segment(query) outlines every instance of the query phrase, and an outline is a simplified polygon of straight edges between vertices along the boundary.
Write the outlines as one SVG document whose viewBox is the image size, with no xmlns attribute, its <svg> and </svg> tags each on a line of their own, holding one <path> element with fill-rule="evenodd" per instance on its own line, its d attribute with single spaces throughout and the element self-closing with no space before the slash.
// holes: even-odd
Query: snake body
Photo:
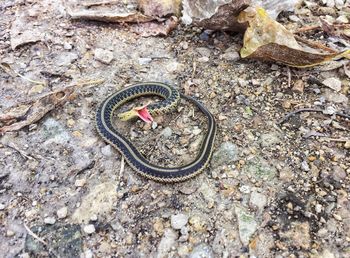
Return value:
<svg viewBox="0 0 350 258">
<path fill-rule="evenodd" d="M 184 181 L 201 173 L 208 163 L 212 153 L 216 132 L 216 125 L 215 120 L 211 113 L 199 102 L 193 98 L 181 94 L 174 88 L 166 84 L 157 82 L 145 82 L 127 87 L 116 92 L 105 99 L 100 105 L 96 114 L 96 122 L 97 130 L 103 139 L 117 149 L 122 154 L 129 165 L 137 172 L 144 177 L 157 181 L 166 183 L 179 182 Z M 113 114 L 116 109 L 128 101 L 138 97 L 148 95 L 156 95 L 162 97 L 162 101 L 151 104 L 147 107 L 151 114 L 160 114 L 169 111 L 175 107 L 182 97 L 195 104 L 206 117 L 208 122 L 208 128 L 200 149 L 199 153 L 194 161 L 189 164 L 183 166 L 171 168 L 158 166 L 149 162 L 136 148 L 128 139 L 119 133 L 113 125 Z"/>
</svg>

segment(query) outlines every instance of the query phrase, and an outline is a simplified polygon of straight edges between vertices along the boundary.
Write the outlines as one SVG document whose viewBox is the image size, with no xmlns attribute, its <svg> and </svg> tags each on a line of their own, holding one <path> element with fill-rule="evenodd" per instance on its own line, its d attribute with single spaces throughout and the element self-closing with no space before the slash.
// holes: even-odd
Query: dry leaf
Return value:
<svg viewBox="0 0 350 258">
<path fill-rule="evenodd" d="M 142 23 L 133 25 L 131 28 L 132 31 L 144 37 L 155 36 L 165 36 L 167 35 L 173 30 L 177 27 L 178 22 L 178 18 L 174 16 L 170 17 L 170 18 L 163 22 L 155 22 L 157 21 L 152 22 Z"/>
<path fill-rule="evenodd" d="M 3 112 L 2 115 L 0 112 L 0 123 L 4 124 L 0 129 L 0 135 L 10 131 L 15 131 L 19 130 L 24 127 L 34 123 L 38 121 L 42 118 L 49 112 L 59 106 L 62 105 L 68 101 L 74 99 L 76 90 L 77 87 L 81 87 L 86 85 L 97 84 L 104 82 L 104 80 L 95 80 L 93 81 L 88 81 L 77 83 L 71 86 L 46 94 L 42 96 L 36 100 L 25 103 L 18 104 L 17 106 L 11 107 Z"/>
<path fill-rule="evenodd" d="M 350 54 L 350 50 L 339 53 L 331 50 L 316 43 L 304 42 L 297 41 L 293 34 L 280 24 L 269 17 L 263 8 L 248 8 L 241 12 L 239 16 L 238 21 L 243 23 L 248 22 L 249 26 L 244 35 L 244 45 L 240 52 L 242 58 L 249 58 L 260 59 L 266 61 L 272 61 L 281 63 L 295 67 L 309 67 L 321 64 L 334 59 L 345 57 L 349 58 Z M 301 43 L 306 43 L 310 46 L 301 45 Z"/>
<path fill-rule="evenodd" d="M 155 17 L 165 17 L 171 15 L 179 16 L 180 12 L 181 2 L 181 0 L 140 0 L 138 1 L 139 9 L 141 9 L 143 14 L 148 16 Z"/>
</svg>

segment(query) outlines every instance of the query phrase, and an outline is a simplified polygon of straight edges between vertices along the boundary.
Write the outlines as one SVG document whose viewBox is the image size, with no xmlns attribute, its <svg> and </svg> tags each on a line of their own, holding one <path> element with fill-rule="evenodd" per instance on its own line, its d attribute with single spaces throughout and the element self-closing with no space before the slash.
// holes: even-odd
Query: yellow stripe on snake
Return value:
<svg viewBox="0 0 350 258">
<path fill-rule="evenodd" d="M 107 97 L 100 105 L 96 114 L 96 120 L 97 130 L 103 139 L 117 149 L 125 158 L 127 162 L 136 172 L 145 177 L 156 181 L 168 183 L 183 181 L 193 177 L 202 172 L 204 168 L 208 165 L 212 152 L 216 133 L 216 123 L 211 113 L 199 102 L 193 98 L 184 95 L 180 93 L 174 88 L 166 84 L 157 82 L 145 82 L 127 87 Z M 152 115 L 161 114 L 167 112 L 176 107 L 181 97 L 195 104 L 206 117 L 208 122 L 208 128 L 198 154 L 194 161 L 189 164 L 183 166 L 172 168 L 163 167 L 152 164 L 143 156 L 129 140 L 118 132 L 113 124 L 113 115 L 115 110 L 122 105 L 132 99 L 143 96 L 156 95 L 162 97 L 162 101 L 150 104 L 145 107 L 135 108 L 132 110 L 118 115 L 121 120 L 127 120 L 138 116 L 147 122 L 152 121 Z"/>
</svg>

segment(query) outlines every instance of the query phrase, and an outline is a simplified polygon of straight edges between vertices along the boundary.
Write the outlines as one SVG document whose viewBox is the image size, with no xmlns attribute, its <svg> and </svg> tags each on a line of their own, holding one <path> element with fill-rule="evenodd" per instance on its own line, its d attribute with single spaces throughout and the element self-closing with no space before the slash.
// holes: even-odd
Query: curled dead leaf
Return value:
<svg viewBox="0 0 350 258">
<path fill-rule="evenodd" d="M 270 18 L 264 9 L 259 7 L 255 9 L 248 8 L 239 14 L 238 21 L 243 23 L 247 22 L 249 25 L 244 35 L 244 45 L 240 52 L 242 58 L 251 58 L 282 63 L 294 67 L 309 67 L 321 64 L 331 60 L 343 57 L 349 58 L 350 54 L 350 50 L 342 52 L 337 52 L 326 47 L 323 47 L 319 44 L 298 40 L 282 25 Z"/>
</svg>

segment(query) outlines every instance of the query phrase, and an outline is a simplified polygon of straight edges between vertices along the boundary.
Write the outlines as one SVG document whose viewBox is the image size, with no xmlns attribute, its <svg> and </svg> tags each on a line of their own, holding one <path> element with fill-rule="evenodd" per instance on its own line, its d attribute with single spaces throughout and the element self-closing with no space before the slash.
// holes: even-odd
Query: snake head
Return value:
<svg viewBox="0 0 350 258">
<path fill-rule="evenodd" d="M 147 123 L 151 123 L 153 121 L 153 117 L 150 114 L 147 108 L 148 104 L 143 106 L 137 107 L 135 107 L 128 111 L 118 114 L 119 119 L 123 120 L 121 121 L 126 121 L 131 119 L 134 118 L 138 117 Z"/>
</svg>

